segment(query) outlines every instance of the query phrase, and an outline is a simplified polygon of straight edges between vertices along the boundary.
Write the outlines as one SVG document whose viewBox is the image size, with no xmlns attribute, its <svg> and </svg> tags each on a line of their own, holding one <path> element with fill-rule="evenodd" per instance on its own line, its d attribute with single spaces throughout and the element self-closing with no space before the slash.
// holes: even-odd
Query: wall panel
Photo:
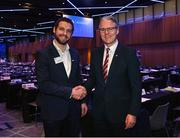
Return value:
<svg viewBox="0 0 180 138">
<path fill-rule="evenodd" d="M 176 0 L 169 0 L 170 1 L 166 1 L 165 4 L 165 16 L 171 16 L 176 15 Z M 180 0 L 177 0 L 178 1 Z"/>
<path fill-rule="evenodd" d="M 124 25 L 125 26 L 120 26 L 119 40 L 123 43 L 129 46 L 134 47 L 138 49 L 142 52 L 142 61 L 143 65 L 149 66 L 164 65 L 170 66 L 171 65 L 176 65 L 180 66 L 180 36 L 180 15 L 176 15 L 178 16 L 167 17 L 154 20 L 148 21 L 132 24 Z M 100 40 L 99 34 L 97 32 L 96 36 L 96 40 Z M 100 41 L 96 41 L 96 44 L 98 45 L 102 42 Z"/>
</svg>

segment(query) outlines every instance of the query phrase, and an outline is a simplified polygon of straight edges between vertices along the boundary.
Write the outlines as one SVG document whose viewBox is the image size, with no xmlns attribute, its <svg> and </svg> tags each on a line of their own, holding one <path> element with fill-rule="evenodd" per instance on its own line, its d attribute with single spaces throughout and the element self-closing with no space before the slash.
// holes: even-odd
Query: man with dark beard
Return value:
<svg viewBox="0 0 180 138">
<path fill-rule="evenodd" d="M 46 137 L 65 136 L 79 136 L 80 126 L 80 117 L 84 116 L 87 112 L 87 108 L 86 104 L 81 101 L 86 95 L 86 91 L 84 87 L 80 85 L 81 81 L 79 63 L 79 57 L 78 52 L 74 49 L 69 47 L 68 43 L 73 33 L 74 27 L 73 23 L 70 19 L 62 17 L 55 24 L 53 31 L 55 38 L 50 46 L 37 53 L 36 61 L 35 65 L 36 69 L 38 84 L 40 92 L 38 96 L 38 103 L 40 107 L 41 111 L 41 116 L 42 116 L 45 134 Z"/>
</svg>

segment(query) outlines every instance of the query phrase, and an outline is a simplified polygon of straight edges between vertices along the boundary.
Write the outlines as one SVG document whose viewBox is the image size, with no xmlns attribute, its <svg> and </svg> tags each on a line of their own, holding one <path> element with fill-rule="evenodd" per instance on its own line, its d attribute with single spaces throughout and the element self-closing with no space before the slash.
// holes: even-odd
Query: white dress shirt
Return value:
<svg viewBox="0 0 180 138">
<path fill-rule="evenodd" d="M 107 73 L 109 73 L 109 71 L 113 58 L 114 54 L 118 44 L 118 40 L 116 40 L 114 44 L 109 47 L 106 45 L 105 45 L 103 59 L 103 65 L 105 60 L 106 54 L 106 48 L 107 48 L 111 49 L 109 51 L 109 55 L 108 68 Z"/>
<path fill-rule="evenodd" d="M 58 52 L 60 57 L 62 58 L 62 61 L 64 65 L 67 76 L 69 77 L 71 70 L 71 56 L 69 50 L 69 46 L 67 43 L 65 47 L 66 47 L 64 52 L 58 47 L 58 43 L 54 38 L 53 43 L 53 44 Z"/>
</svg>

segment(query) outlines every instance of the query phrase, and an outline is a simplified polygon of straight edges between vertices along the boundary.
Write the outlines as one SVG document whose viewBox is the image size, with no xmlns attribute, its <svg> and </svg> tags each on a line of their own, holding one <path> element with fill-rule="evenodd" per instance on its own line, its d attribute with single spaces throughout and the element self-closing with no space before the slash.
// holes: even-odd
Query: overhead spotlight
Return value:
<svg viewBox="0 0 180 138">
<path fill-rule="evenodd" d="M 59 13 L 62 13 L 63 15 L 63 11 L 60 10 L 55 12 Z"/>
<path fill-rule="evenodd" d="M 103 2 L 106 4 L 107 4 L 107 1 Z"/>
<path fill-rule="evenodd" d="M 84 13 L 87 18 L 89 15 L 89 13 Z"/>
<path fill-rule="evenodd" d="M 63 15 L 61 14 L 56 13 L 58 14 L 55 15 L 61 17 Z"/>
<path fill-rule="evenodd" d="M 24 8 L 28 8 L 28 9 L 32 8 L 32 4 L 31 3 L 27 3 L 27 2 L 23 4 L 22 7 Z"/>
<path fill-rule="evenodd" d="M 59 17 L 63 17 L 62 16 L 64 12 L 62 11 L 56 11 L 56 14 L 55 15 Z"/>
<path fill-rule="evenodd" d="M 25 3 L 24 4 L 24 5 L 31 6 L 32 4 L 27 2 Z"/>
</svg>

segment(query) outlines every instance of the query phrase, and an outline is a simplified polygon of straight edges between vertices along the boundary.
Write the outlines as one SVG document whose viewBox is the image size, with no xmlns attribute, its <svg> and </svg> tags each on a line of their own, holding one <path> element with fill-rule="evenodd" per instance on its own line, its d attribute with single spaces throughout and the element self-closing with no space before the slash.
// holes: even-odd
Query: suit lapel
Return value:
<svg viewBox="0 0 180 138">
<path fill-rule="evenodd" d="M 97 59 L 94 59 L 98 61 L 97 69 L 98 68 L 97 70 L 99 71 L 100 78 L 102 83 L 103 81 L 105 85 L 105 83 L 103 75 L 103 66 L 102 68 L 103 64 L 103 60 L 104 50 L 104 46 L 102 46 L 99 50 L 99 52 L 96 52 L 100 55 L 97 55 Z"/>
<path fill-rule="evenodd" d="M 49 51 L 50 55 L 54 58 L 59 56 L 59 54 L 55 47 L 53 46 L 55 45 L 51 45 L 50 47 L 49 45 Z"/>
<path fill-rule="evenodd" d="M 109 69 L 108 78 L 107 79 L 107 83 L 110 79 L 111 80 L 112 73 L 115 71 L 116 71 L 116 67 L 118 63 L 118 57 L 119 59 L 121 55 L 122 57 L 121 48 L 120 44 L 119 43 L 114 54 L 111 65 Z"/>
<path fill-rule="evenodd" d="M 63 62 L 56 64 L 54 60 L 54 58 L 59 57 L 60 57 L 59 53 L 58 52 L 54 46 L 55 45 L 50 46 L 49 55 L 50 53 L 50 59 L 51 57 L 55 66 L 55 67 L 59 68 L 57 69 L 57 73 L 60 72 L 62 76 L 63 74 L 65 78 L 66 77 L 68 80 L 68 76 L 67 76 L 65 68 Z M 62 73 L 63 72 L 65 73 Z"/>
<path fill-rule="evenodd" d="M 75 58 L 77 58 L 75 54 L 71 48 L 69 50 L 71 58 L 71 69 L 69 77 L 70 78 L 76 69 L 75 68 L 75 64 L 77 59 Z"/>
</svg>

